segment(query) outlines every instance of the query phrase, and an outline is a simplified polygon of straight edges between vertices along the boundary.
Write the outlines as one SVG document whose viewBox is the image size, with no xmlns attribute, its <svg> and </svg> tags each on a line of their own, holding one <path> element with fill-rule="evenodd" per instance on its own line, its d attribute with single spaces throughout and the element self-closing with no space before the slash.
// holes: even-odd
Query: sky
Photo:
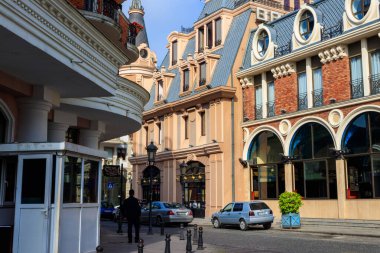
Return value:
<svg viewBox="0 0 380 253">
<path fill-rule="evenodd" d="M 166 46 L 168 42 L 166 37 L 173 31 L 180 31 L 181 26 L 188 28 L 193 26 L 193 24 L 197 19 L 204 5 L 204 0 L 141 0 L 145 13 L 144 19 L 150 47 L 157 55 L 157 65 L 160 65 L 167 52 Z M 123 11 L 128 17 L 128 10 L 132 1 L 128 0 L 123 5 Z"/>
</svg>

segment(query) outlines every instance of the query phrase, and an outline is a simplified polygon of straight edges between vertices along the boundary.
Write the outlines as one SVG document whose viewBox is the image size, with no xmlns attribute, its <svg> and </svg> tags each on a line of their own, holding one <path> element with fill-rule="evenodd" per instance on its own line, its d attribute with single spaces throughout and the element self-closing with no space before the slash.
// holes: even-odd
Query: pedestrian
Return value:
<svg viewBox="0 0 380 253">
<path fill-rule="evenodd" d="M 134 226 L 135 230 L 135 242 L 138 243 L 139 239 L 140 215 L 141 217 L 141 208 L 138 201 L 134 196 L 134 190 L 132 189 L 130 190 L 129 191 L 129 198 L 125 199 L 123 202 L 122 207 L 122 211 L 123 215 L 127 218 L 128 226 L 128 243 L 132 243 L 132 226 Z"/>
</svg>

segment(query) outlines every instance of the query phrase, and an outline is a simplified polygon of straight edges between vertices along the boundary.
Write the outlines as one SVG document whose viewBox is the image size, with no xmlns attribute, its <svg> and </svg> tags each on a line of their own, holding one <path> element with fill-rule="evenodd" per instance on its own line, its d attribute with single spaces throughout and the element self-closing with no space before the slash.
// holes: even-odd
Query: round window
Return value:
<svg viewBox="0 0 380 253">
<path fill-rule="evenodd" d="M 352 3 L 352 12 L 355 18 L 356 18 L 359 20 L 361 20 L 367 13 L 370 7 L 371 1 L 372 0 L 353 0 Z"/>
<path fill-rule="evenodd" d="M 300 33 L 301 37 L 305 40 L 308 40 L 312 33 L 314 28 L 314 18 L 313 14 L 310 11 L 306 10 L 302 15 L 300 19 Z"/>
<path fill-rule="evenodd" d="M 264 30 L 259 34 L 258 38 L 257 47 L 257 51 L 260 56 L 263 57 L 267 51 L 269 44 L 269 38 L 268 33 Z"/>
<path fill-rule="evenodd" d="M 146 49 L 141 49 L 140 51 L 140 55 L 142 58 L 146 58 L 148 55 L 148 53 Z"/>
</svg>

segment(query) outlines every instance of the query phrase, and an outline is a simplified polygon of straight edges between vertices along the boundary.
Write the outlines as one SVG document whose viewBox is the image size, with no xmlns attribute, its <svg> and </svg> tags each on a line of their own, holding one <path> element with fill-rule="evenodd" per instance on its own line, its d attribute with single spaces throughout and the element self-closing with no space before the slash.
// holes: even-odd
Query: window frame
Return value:
<svg viewBox="0 0 380 253">
<path fill-rule="evenodd" d="M 200 113 L 199 111 L 200 119 L 200 130 L 201 136 L 206 136 L 206 115 L 205 111 L 201 111 Z"/>
<path fill-rule="evenodd" d="M 264 57 L 268 51 L 270 42 L 270 38 L 268 32 L 264 29 L 262 29 L 259 34 L 258 36 L 257 43 L 257 53 L 258 53 L 260 57 Z M 259 50 L 259 46 L 260 42 L 263 42 L 262 46 L 262 50 L 260 52 Z"/>
<path fill-rule="evenodd" d="M 364 5 L 367 3 L 367 0 L 359 0 L 360 2 L 360 11 L 356 12 L 354 10 L 354 2 L 357 0 L 352 0 L 350 5 L 351 9 L 351 12 L 354 18 L 356 18 L 358 20 L 362 20 L 368 13 L 370 9 L 371 5 L 371 0 L 369 1 L 369 5 L 368 6 Z M 362 17 L 358 17 L 361 13 Z"/>
<path fill-rule="evenodd" d="M 310 10 L 306 9 L 301 15 L 299 21 L 299 33 L 301 38 L 306 41 L 309 40 L 315 28 L 315 19 L 313 14 Z M 303 22 L 306 22 L 306 28 L 307 28 L 305 32 L 302 32 L 301 30 Z M 312 29 L 309 28 L 312 26 Z M 305 15 L 308 14 L 310 15 Z"/>
<path fill-rule="evenodd" d="M 189 139 L 189 130 L 188 132 L 189 128 L 188 130 L 189 126 L 189 116 L 187 115 L 183 117 L 184 123 L 184 139 L 187 140 Z"/>
<path fill-rule="evenodd" d="M 172 45 L 171 50 L 172 48 L 171 53 L 171 64 L 172 66 L 177 64 L 178 58 L 178 42 L 179 41 L 175 40 L 170 44 L 172 44 L 171 47 Z"/>
<path fill-rule="evenodd" d="M 189 91 L 190 87 L 190 70 L 187 68 L 183 70 L 183 74 L 182 87 L 182 92 L 186 92 Z M 187 80 L 187 85 L 186 83 Z"/>
<path fill-rule="evenodd" d="M 206 85 L 207 81 L 207 65 L 206 61 L 204 61 L 199 63 L 199 81 L 198 86 L 201 87 Z"/>
<path fill-rule="evenodd" d="M 157 90 L 156 101 L 160 101 L 163 100 L 164 96 L 164 83 L 162 79 L 158 79 L 160 80 L 157 80 Z"/>
<path fill-rule="evenodd" d="M 215 28 L 214 26 L 215 32 L 215 36 L 214 40 L 215 42 L 215 46 L 218 46 L 222 44 L 222 20 L 219 16 L 219 18 L 215 19 Z M 217 25 L 220 24 L 219 26 Z"/>
</svg>

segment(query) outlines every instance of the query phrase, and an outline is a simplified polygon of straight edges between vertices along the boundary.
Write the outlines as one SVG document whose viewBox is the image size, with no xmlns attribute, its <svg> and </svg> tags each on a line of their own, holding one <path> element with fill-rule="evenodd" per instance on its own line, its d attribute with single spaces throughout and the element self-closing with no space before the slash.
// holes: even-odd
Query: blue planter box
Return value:
<svg viewBox="0 0 380 253">
<path fill-rule="evenodd" d="M 298 213 L 290 213 L 288 214 L 282 214 L 281 222 L 282 228 L 299 228 L 301 227 L 301 223 L 300 214 Z"/>
</svg>

